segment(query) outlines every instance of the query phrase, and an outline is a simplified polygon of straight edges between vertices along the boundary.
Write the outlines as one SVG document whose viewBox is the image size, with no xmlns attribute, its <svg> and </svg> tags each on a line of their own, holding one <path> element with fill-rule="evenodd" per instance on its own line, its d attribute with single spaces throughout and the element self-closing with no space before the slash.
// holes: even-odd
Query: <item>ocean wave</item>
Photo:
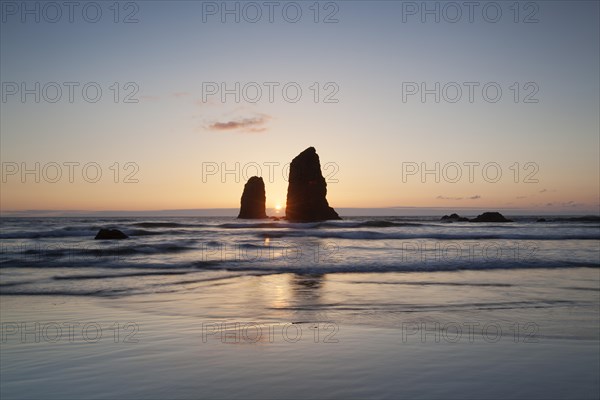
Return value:
<svg viewBox="0 0 600 400">
<path fill-rule="evenodd" d="M 6 255 L 19 256 L 24 259 L 37 260 L 44 258 L 49 258 L 74 257 L 79 256 L 83 258 L 89 256 L 92 258 L 112 257 L 116 258 L 129 255 L 166 254 L 197 250 L 197 246 L 191 245 L 191 240 L 182 240 L 184 241 L 157 243 L 137 243 L 124 245 L 123 242 L 110 243 L 102 242 L 70 243 L 53 243 L 39 244 L 33 248 L 29 247 L 16 245 L 12 246 L 3 246 L 0 255 Z"/>
<path fill-rule="evenodd" d="M 19 231 L 3 233 L 0 233 L 0 239 L 29 239 L 50 238 L 73 237 L 79 237 L 90 236 L 94 237 L 98 230 L 90 229 L 86 229 L 71 227 L 64 227 L 64 228 L 42 231 Z"/>
<path fill-rule="evenodd" d="M 94 238 L 100 228 L 119 229 L 131 238 L 140 238 L 150 236 L 172 236 L 187 237 L 200 234 L 213 236 L 237 231 L 242 235 L 254 231 L 261 231 L 273 237 L 298 236 L 363 239 L 395 238 L 402 239 L 418 238 L 447 239 L 473 238 L 478 239 L 528 239 L 551 240 L 567 239 L 596 240 L 600 239 L 600 225 L 579 220 L 566 222 L 500 224 L 444 223 L 437 221 L 410 222 L 391 219 L 344 220 L 303 223 L 293 223 L 286 221 L 239 221 L 217 224 L 148 221 L 127 223 L 90 224 L 89 226 L 73 225 L 58 227 L 54 229 L 45 229 L 28 224 L 20 229 L 5 229 L 0 235 L 0 239 L 33 239 Z M 476 233 L 487 230 L 484 234 Z"/>
<path fill-rule="evenodd" d="M 337 311 L 390 311 L 410 313 L 439 311 L 490 310 L 525 309 L 534 308 L 549 308 L 573 306 L 581 302 L 568 300 L 538 301 L 510 301 L 488 302 L 473 302 L 442 304 L 423 304 L 399 303 L 324 303 L 308 306 L 293 306 L 271 307 L 274 310 L 279 310 L 298 311 L 320 309 L 329 309 Z"/>
<path fill-rule="evenodd" d="M 85 290 L 58 289 L 46 288 L 40 288 L 33 290 L 0 290 L 0 295 L 7 296 L 89 296 L 108 297 L 129 295 L 136 294 L 143 294 L 143 292 L 139 293 L 134 292 L 129 289 L 107 289 Z"/>
<path fill-rule="evenodd" d="M 277 228 L 296 228 L 303 229 L 314 228 L 318 227 L 318 223 L 300 223 L 278 222 L 256 222 L 252 223 L 242 222 L 235 223 L 226 223 L 215 226 L 219 228 L 230 229 L 254 229 Z"/>
<path fill-rule="evenodd" d="M 179 230 L 159 231 L 143 229 L 122 229 L 123 232 L 127 235 L 131 237 L 134 236 L 156 236 L 160 235 L 171 234 L 185 233 L 187 232 Z"/>
<path fill-rule="evenodd" d="M 543 233 L 538 234 L 532 233 L 464 233 L 420 232 L 396 232 L 390 233 L 364 230 L 356 231 L 341 231 L 304 230 L 300 231 L 273 231 L 261 232 L 257 234 L 258 237 L 265 238 L 304 237 L 310 237 L 340 239 L 369 240 L 431 239 L 446 240 L 500 240 L 504 239 L 521 240 L 600 240 L 600 234 L 596 233 L 585 234 L 583 233 L 571 233 L 565 234 Z"/>
<path fill-rule="evenodd" d="M 134 228 L 124 228 L 117 226 L 103 226 L 101 227 L 92 227 L 88 228 L 76 227 L 65 227 L 57 229 L 41 231 L 37 230 L 16 231 L 12 232 L 0 233 L 0 239 L 33 239 L 56 238 L 81 237 L 86 237 L 93 239 L 101 228 L 112 229 L 119 229 L 127 235 L 131 237 L 142 236 L 179 235 L 189 235 L 189 230 L 179 229 L 157 230 Z"/>
<path fill-rule="evenodd" d="M 149 272 L 130 272 L 115 274 L 101 274 L 79 275 L 61 275 L 53 277 L 54 280 L 81 280 L 104 279 L 124 278 L 133 277 L 162 276 L 185 275 L 191 272 L 189 271 L 153 271 Z"/>
<path fill-rule="evenodd" d="M 395 285 L 405 285 L 412 286 L 410 285 L 423 286 L 457 286 L 480 287 L 511 287 L 515 286 L 514 284 L 504 283 L 493 283 L 461 282 L 445 282 L 423 281 L 408 281 L 404 282 L 398 281 L 349 281 L 346 283 L 357 284 Z"/>
<path fill-rule="evenodd" d="M 128 226 L 133 226 L 143 228 L 190 228 L 205 227 L 209 225 L 204 224 L 189 224 L 185 223 L 163 222 L 141 222 L 137 223 L 133 223 Z"/>
<path fill-rule="evenodd" d="M 255 276 L 272 275 L 272 273 L 266 272 L 259 273 L 254 273 L 234 274 L 226 276 L 212 277 L 189 279 L 164 283 L 155 283 L 151 286 L 162 286 L 183 285 L 201 283 L 213 283 L 219 281 L 225 281 L 238 278 L 242 278 Z"/>
<path fill-rule="evenodd" d="M 296 223 L 284 221 L 278 222 L 258 222 L 250 223 L 244 222 L 220 224 L 216 227 L 228 229 L 260 229 L 277 228 L 300 229 L 331 228 L 358 228 L 367 227 L 380 228 L 405 227 L 436 226 L 431 224 L 426 224 L 414 222 L 397 222 L 386 220 L 371 220 L 363 221 L 347 220 L 335 221 L 331 221 Z"/>
<path fill-rule="evenodd" d="M 426 265 L 421 264 L 401 264 L 359 265 L 355 264 L 312 266 L 297 266 L 289 268 L 259 268 L 251 266 L 215 265 L 211 267 L 205 263 L 202 269 L 195 265 L 196 270 L 224 271 L 231 274 L 225 276 L 192 278 L 162 282 L 150 281 L 145 284 L 140 280 L 136 280 L 136 287 L 106 288 L 83 288 L 77 285 L 66 288 L 62 286 L 58 287 L 50 282 L 17 282 L 13 284 L 0 286 L 0 295 L 50 295 L 73 296 L 126 296 L 153 293 L 176 292 L 182 290 L 177 286 L 204 283 L 217 286 L 228 280 L 292 273 L 299 276 L 350 273 L 447 272 L 470 270 L 533 269 L 542 270 L 562 268 L 600 268 L 600 266 L 589 263 L 564 261 L 546 261 L 542 262 L 517 263 L 501 262 L 466 263 L 450 263 Z M 129 272 L 120 274 L 67 275 L 53 277 L 53 281 L 66 281 L 99 280 L 131 277 L 156 276 L 165 275 L 186 276 L 185 271 L 161 272 L 159 270 L 146 273 Z M 471 283 L 415 281 L 411 282 L 369 281 L 357 280 L 347 282 L 357 284 L 416 285 L 506 287 L 514 286 L 513 284 L 493 283 Z M 591 290 L 597 292 L 597 288 L 581 288 L 570 287 L 564 289 Z"/>
<path fill-rule="evenodd" d="M 158 254 L 162 254 L 177 253 L 187 251 L 191 251 L 196 249 L 195 247 L 172 244 L 157 245 L 156 244 L 148 245 L 123 247 L 114 249 L 113 253 L 117 256 L 129 255 Z M 104 250 L 97 250 L 94 252 L 93 250 L 86 254 L 98 255 L 101 256 Z"/>
<path fill-rule="evenodd" d="M 366 221 L 327 221 L 320 223 L 319 227 L 336 228 L 360 228 L 364 227 L 377 228 L 406 227 L 414 227 L 433 226 L 435 225 L 412 222 L 397 222 L 386 220 L 368 220 Z"/>
<path fill-rule="evenodd" d="M 26 257 L 17 257 L 1 261 L 0 264 L 0 269 L 49 269 L 53 268 L 64 269 L 94 269 L 98 268 L 107 269 L 125 269 L 156 270 L 201 269 L 219 269 L 223 261 L 217 260 L 199 260 L 191 262 L 173 262 L 167 263 L 142 261 L 144 262 L 136 262 L 125 258 L 121 258 L 106 256 L 106 257 L 82 259 L 30 259 Z"/>
<path fill-rule="evenodd" d="M 536 269 L 600 268 L 600 264 L 592 261 L 555 260 L 545 259 L 515 260 L 505 259 L 489 260 L 467 261 L 462 260 L 450 261 L 430 261 L 410 260 L 399 262 L 372 261 L 363 263 L 333 262 L 309 263 L 305 264 L 291 261 L 284 265 L 274 265 L 268 268 L 264 263 L 251 261 L 235 263 L 204 264 L 197 266 L 197 269 L 212 270 L 223 270 L 231 272 L 246 271 L 280 273 L 295 273 L 301 275 L 311 274 L 346 273 L 426 272 L 445 272 L 469 270 Z"/>
</svg>

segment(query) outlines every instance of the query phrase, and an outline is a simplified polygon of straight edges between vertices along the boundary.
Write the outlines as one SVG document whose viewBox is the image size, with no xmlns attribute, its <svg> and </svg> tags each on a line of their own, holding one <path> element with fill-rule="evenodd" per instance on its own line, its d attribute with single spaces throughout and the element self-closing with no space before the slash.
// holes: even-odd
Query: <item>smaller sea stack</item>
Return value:
<svg viewBox="0 0 600 400">
<path fill-rule="evenodd" d="M 266 201 L 265 186 L 262 177 L 252 176 L 247 182 L 244 187 L 243 193 L 241 197 L 241 204 L 238 218 L 243 219 L 263 219 L 267 218 L 265 205 Z"/>
</svg>

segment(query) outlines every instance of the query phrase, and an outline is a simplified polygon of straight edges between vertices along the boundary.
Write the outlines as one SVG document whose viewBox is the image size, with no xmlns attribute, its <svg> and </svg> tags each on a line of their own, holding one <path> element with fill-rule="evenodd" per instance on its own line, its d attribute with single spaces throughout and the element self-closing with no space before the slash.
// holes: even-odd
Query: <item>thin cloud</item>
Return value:
<svg viewBox="0 0 600 400">
<path fill-rule="evenodd" d="M 437 195 L 436 199 L 445 200 L 461 200 L 464 198 L 460 197 L 450 197 L 440 196 L 442 195 L 438 196 Z"/>
<path fill-rule="evenodd" d="M 252 118 L 235 119 L 227 121 L 221 122 L 216 122 L 208 126 L 208 130 L 219 131 L 234 131 L 255 133 L 267 131 L 267 127 L 263 126 L 269 121 L 270 117 L 266 115 L 260 115 L 260 116 Z"/>
<path fill-rule="evenodd" d="M 571 200 L 571 201 L 562 202 L 554 203 L 549 203 L 551 202 L 544 204 L 548 207 L 557 207 L 572 208 L 584 206 L 586 205 L 583 203 L 578 203 L 575 201 Z"/>
<path fill-rule="evenodd" d="M 173 95 L 173 96 L 178 98 L 190 96 L 190 93 L 188 92 L 175 92 L 171 94 Z"/>
<path fill-rule="evenodd" d="M 468 197 L 465 198 L 461 197 L 448 197 L 440 195 L 436 197 L 436 199 L 443 200 L 461 200 L 465 199 L 474 200 L 480 199 L 482 197 L 479 195 L 475 195 Z"/>
<path fill-rule="evenodd" d="M 574 201 L 569 201 L 561 204 L 564 207 L 576 207 L 582 205 L 580 204 L 579 204 Z"/>
<path fill-rule="evenodd" d="M 248 130 L 248 132 L 257 133 L 264 132 L 268 129 L 265 127 L 261 127 L 263 128 L 252 128 Z"/>
</svg>

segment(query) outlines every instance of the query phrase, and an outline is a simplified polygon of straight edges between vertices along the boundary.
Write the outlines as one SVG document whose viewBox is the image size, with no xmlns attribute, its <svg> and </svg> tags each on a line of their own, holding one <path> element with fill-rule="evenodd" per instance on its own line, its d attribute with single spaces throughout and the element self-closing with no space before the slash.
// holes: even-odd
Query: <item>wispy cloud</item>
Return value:
<svg viewBox="0 0 600 400">
<path fill-rule="evenodd" d="M 463 200 L 461 199 L 476 200 L 481 198 L 481 196 L 479 195 L 475 195 L 464 198 L 465 197 L 448 197 L 440 195 L 436 197 L 436 199 L 443 200 Z"/>
<path fill-rule="evenodd" d="M 272 118 L 267 115 L 261 114 L 260 116 L 251 118 L 247 118 L 233 119 L 226 121 L 216 122 L 209 125 L 208 128 L 209 130 L 218 131 L 232 131 L 256 133 L 266 131 L 268 128 L 264 125 Z"/>
<path fill-rule="evenodd" d="M 556 203 L 546 203 L 546 206 L 549 207 L 555 206 L 558 207 L 572 208 L 577 207 L 584 206 L 586 205 L 582 203 L 578 203 L 572 200 L 571 201 Z"/>
<path fill-rule="evenodd" d="M 464 198 L 460 197 L 448 197 L 439 195 L 439 196 L 436 197 L 436 199 L 445 200 L 461 200 Z"/>
<path fill-rule="evenodd" d="M 582 205 L 573 201 L 567 201 L 569 202 L 564 202 L 560 204 L 564 207 L 576 207 Z"/>
</svg>

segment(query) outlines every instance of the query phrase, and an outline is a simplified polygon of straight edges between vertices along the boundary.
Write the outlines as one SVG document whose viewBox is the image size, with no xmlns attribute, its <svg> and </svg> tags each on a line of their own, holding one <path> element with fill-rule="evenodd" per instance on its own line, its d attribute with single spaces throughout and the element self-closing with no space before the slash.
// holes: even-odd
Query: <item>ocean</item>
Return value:
<svg viewBox="0 0 600 400">
<path fill-rule="evenodd" d="M 600 366 L 600 225 L 597 219 L 563 216 L 546 217 L 543 223 L 534 216 L 510 217 L 511 223 L 443 223 L 436 217 L 357 217 L 314 223 L 208 217 L 62 218 L 2 218 L 0 236 L 0 302 L 2 333 L 0 362 L 2 398 L 284 398 L 557 398 L 598 398 Z M 93 240 L 101 227 L 122 230 L 130 239 L 115 241 Z"/>
<path fill-rule="evenodd" d="M 313 223 L 291 223 L 280 221 L 206 217 L 192 218 L 141 218 L 93 219 L 81 218 L 1 219 L 0 267 L 2 271 L 1 294 L 20 295 L 64 294 L 70 295 L 123 296 L 146 293 L 170 292 L 194 282 L 221 282 L 232 277 L 288 273 L 309 274 L 460 271 L 469 270 L 600 267 L 600 222 L 585 218 L 549 217 L 546 222 L 537 222 L 535 217 L 518 217 L 514 223 L 444 223 L 433 217 L 368 217 Z M 100 228 L 117 228 L 131 237 L 121 241 L 92 240 Z"/>
</svg>

